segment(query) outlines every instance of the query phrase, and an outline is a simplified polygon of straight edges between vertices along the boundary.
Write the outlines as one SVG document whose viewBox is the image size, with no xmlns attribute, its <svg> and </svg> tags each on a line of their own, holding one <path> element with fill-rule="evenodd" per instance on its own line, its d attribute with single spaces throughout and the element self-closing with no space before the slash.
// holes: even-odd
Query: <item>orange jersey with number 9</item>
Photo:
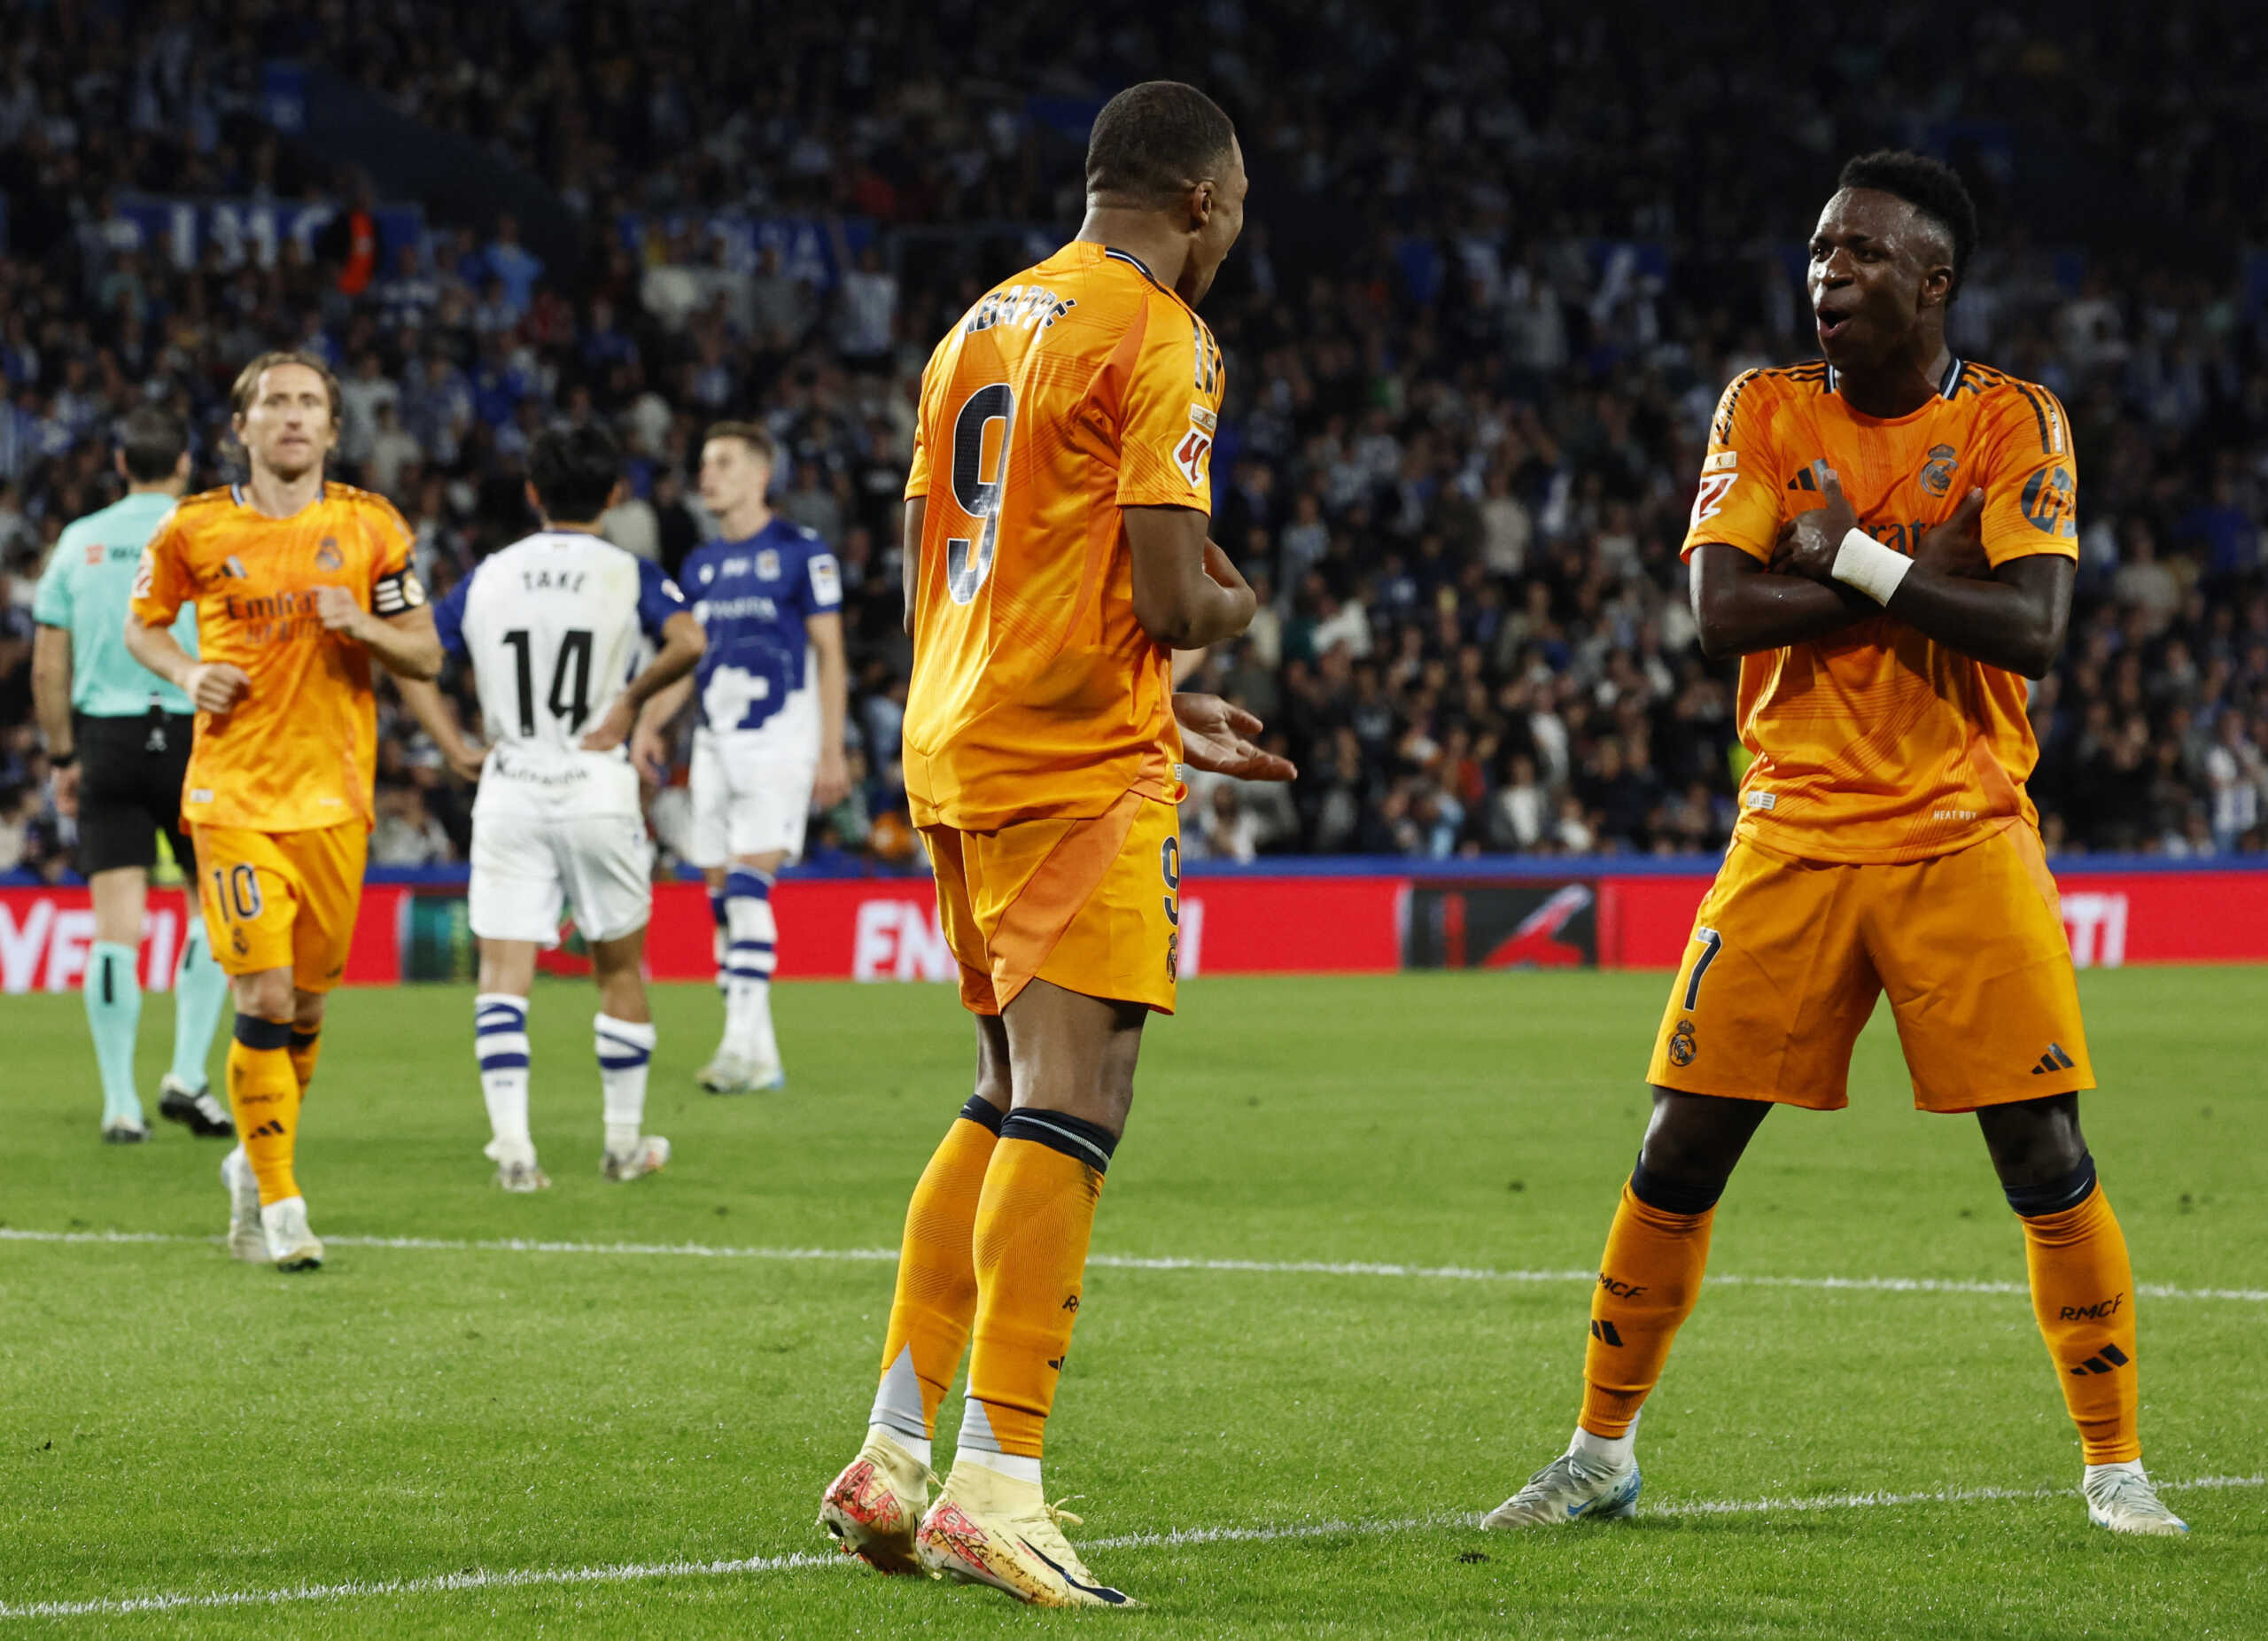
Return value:
<svg viewBox="0 0 2268 1641">
<path fill-rule="evenodd" d="M 1969 847 L 2011 823 L 2038 820 L 2023 785 L 2038 759 L 2023 678 L 1957 653 L 1885 612 L 1811 642 L 1742 657 L 1737 711 L 1741 736 L 1754 758 L 1742 785 L 1739 835 L 1787 856 L 1844 862 L 1912 862 Z M 2077 557 L 2076 465 L 2064 411 L 2047 389 L 1956 358 L 1930 401 L 1902 418 L 1871 418 L 1850 408 L 1825 362 L 1744 373 L 1725 390 L 1713 421 L 1684 554 L 1711 541 L 1728 544 L 1768 564 L 1783 523 L 1823 503 L 1813 463 L 1825 461 L 1867 532 L 1907 555 L 1924 533 L 1952 514 L 1972 487 L 1984 490 L 1981 544 L 1993 567 L 2034 554 Z"/>
<path fill-rule="evenodd" d="M 904 725 L 904 774 L 914 824 L 986 832 L 1024 820 L 1102 815 L 1128 791 L 1177 802 L 1180 739 L 1171 710 L 1170 651 L 1152 641 L 1136 621 L 1120 509 L 1155 504 L 1211 511 L 1210 457 L 1223 385 L 1221 350 L 1197 315 L 1130 253 L 1080 241 L 997 286 L 969 310 L 935 350 L 924 375 L 908 498 L 927 497 L 914 614 L 914 660 Z"/>
</svg>

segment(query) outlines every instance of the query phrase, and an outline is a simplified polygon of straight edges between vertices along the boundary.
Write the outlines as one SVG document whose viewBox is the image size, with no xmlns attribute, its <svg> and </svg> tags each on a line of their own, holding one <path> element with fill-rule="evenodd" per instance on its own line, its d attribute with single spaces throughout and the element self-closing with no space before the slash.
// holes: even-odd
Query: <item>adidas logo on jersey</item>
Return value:
<svg viewBox="0 0 2268 1641">
<path fill-rule="evenodd" d="M 2051 1042 L 2047 1052 L 2031 1069 L 2031 1075 L 2052 1074 L 2059 1070 L 2073 1069 L 2075 1062 L 2061 1046 Z"/>
</svg>

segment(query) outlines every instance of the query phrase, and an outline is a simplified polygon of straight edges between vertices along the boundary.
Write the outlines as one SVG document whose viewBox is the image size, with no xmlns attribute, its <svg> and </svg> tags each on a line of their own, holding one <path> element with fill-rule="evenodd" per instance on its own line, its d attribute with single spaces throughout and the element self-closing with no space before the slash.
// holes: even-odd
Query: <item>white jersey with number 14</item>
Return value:
<svg viewBox="0 0 2268 1641">
<path fill-rule="evenodd" d="M 584 751 L 579 742 L 608 712 L 634 673 L 641 635 L 660 642 L 662 625 L 687 604 L 677 587 L 656 567 L 592 533 L 553 530 L 532 535 L 485 558 L 436 609 L 444 648 L 470 661 L 490 751 L 479 784 L 474 817 L 509 814 L 552 817 L 641 813 L 638 777 L 623 746 L 603 752 Z"/>
</svg>

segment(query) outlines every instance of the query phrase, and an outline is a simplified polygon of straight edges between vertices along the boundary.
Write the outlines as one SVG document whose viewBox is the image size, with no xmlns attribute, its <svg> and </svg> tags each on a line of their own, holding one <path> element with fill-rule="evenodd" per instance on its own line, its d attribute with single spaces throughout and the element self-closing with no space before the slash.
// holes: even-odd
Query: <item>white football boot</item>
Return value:
<svg viewBox="0 0 2268 1641">
<path fill-rule="evenodd" d="M 493 1140 L 484 1149 L 484 1155 L 498 1164 L 493 1182 L 497 1187 L 508 1193 L 528 1194 L 548 1188 L 551 1183 L 538 1164 L 535 1151 L 532 1146 L 509 1145 L 500 1140 Z"/>
<path fill-rule="evenodd" d="M 1480 1525 L 1492 1530 L 1533 1525 L 1562 1525 L 1585 1520 L 1621 1519 L 1633 1516 L 1643 1480 L 1635 1455 L 1618 1466 L 1571 1449 L 1540 1470 L 1511 1497 L 1484 1518 Z"/>
<path fill-rule="evenodd" d="M 323 1262 L 324 1248 L 309 1227 L 304 1197 L 293 1196 L 263 1206 L 259 1213 L 269 1258 L 277 1269 L 287 1272 L 319 1269 Z"/>
<path fill-rule="evenodd" d="M 642 1134 L 629 1147 L 618 1148 L 610 1147 L 604 1151 L 602 1161 L 602 1175 L 607 1180 L 625 1182 L 656 1172 L 666 1166 L 672 1155 L 670 1143 L 665 1138 Z"/>
<path fill-rule="evenodd" d="M 783 1067 L 775 1060 L 769 1062 L 720 1049 L 717 1055 L 695 1075 L 700 1086 L 711 1094 L 734 1095 L 784 1089 L 786 1082 Z"/>
<path fill-rule="evenodd" d="M 221 1177 L 230 1195 L 230 1216 L 228 1236 L 229 1250 L 233 1257 L 250 1263 L 268 1263 L 270 1257 L 261 1220 L 261 1208 L 257 1178 L 243 1147 L 239 1145 L 221 1159 Z"/>
<path fill-rule="evenodd" d="M 2139 1461 L 2086 1466 L 2082 1490 L 2086 1502 L 2090 1523 L 2114 1532 L 2140 1535 L 2172 1536 L 2186 1534 L 2189 1527 L 2162 1502 Z"/>
</svg>

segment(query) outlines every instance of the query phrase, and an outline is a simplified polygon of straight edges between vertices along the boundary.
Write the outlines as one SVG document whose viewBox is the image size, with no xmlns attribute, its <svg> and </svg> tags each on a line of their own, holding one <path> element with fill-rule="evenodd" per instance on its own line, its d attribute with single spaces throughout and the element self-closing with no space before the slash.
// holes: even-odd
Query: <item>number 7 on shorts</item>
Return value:
<svg viewBox="0 0 2268 1641">
<path fill-rule="evenodd" d="M 1704 950 L 1692 967 L 1683 995 L 1683 1008 L 1689 1012 L 1697 1008 L 1698 995 L 1704 977 L 1721 947 L 1723 937 L 1713 929 L 1704 926 L 1695 929 L 1693 939 L 1702 945 Z"/>
</svg>

